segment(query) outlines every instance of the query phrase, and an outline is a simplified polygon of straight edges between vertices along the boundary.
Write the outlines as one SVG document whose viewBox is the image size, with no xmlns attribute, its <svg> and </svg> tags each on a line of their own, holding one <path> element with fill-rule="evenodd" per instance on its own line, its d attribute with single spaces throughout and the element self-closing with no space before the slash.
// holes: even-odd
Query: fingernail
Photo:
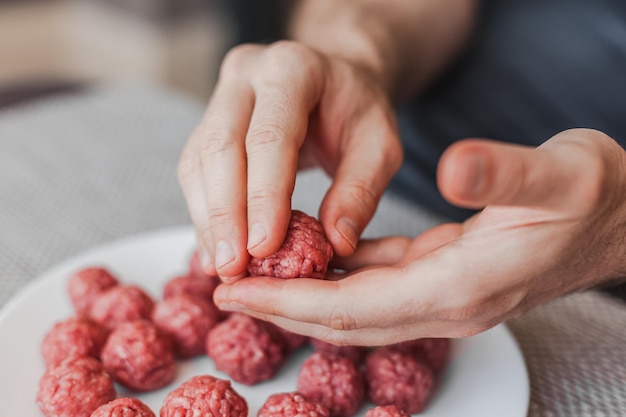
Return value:
<svg viewBox="0 0 626 417">
<path fill-rule="evenodd" d="M 219 309 L 225 311 L 230 311 L 235 312 L 247 310 L 246 306 L 240 303 L 233 301 L 229 301 L 227 302 L 220 302 L 218 306 Z"/>
<path fill-rule="evenodd" d="M 353 221 L 346 217 L 340 217 L 336 223 L 335 227 L 348 243 L 354 248 L 356 248 L 356 244 L 358 239 L 358 233 L 355 225 Z"/>
<path fill-rule="evenodd" d="M 231 246 L 225 241 L 219 241 L 216 247 L 216 254 L 215 256 L 216 268 L 221 268 L 235 259 L 235 256 Z"/>
<path fill-rule="evenodd" d="M 480 195 L 482 191 L 484 182 L 484 175 L 486 167 L 485 157 L 479 153 L 470 153 L 463 156 L 459 162 L 455 173 L 462 178 L 462 182 L 464 185 L 464 190 L 461 191 L 467 196 L 471 197 Z"/>
<path fill-rule="evenodd" d="M 248 239 L 248 243 L 247 248 L 249 250 L 254 248 L 264 241 L 267 236 L 265 228 L 263 224 L 257 223 L 252 226 Z"/>
</svg>

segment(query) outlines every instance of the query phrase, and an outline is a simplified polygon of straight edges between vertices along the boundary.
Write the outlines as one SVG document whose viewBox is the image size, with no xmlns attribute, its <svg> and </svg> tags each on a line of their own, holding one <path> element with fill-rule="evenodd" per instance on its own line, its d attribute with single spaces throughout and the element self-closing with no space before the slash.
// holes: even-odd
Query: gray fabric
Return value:
<svg viewBox="0 0 626 417">
<path fill-rule="evenodd" d="M 201 115 L 202 106 L 172 92 L 149 87 L 108 86 L 87 94 L 57 98 L 0 113 L 0 307 L 18 290 L 39 274 L 68 257 L 107 241 L 147 230 L 188 223 L 188 215 L 175 176 L 175 167 L 182 144 Z M 623 330 L 626 319 L 626 307 L 600 294 L 589 292 L 555 301 L 511 322 L 511 327 L 521 346 L 529 369 L 531 384 L 530 416 L 626 416 L 626 334 Z M 441 221 L 422 210 L 392 196 L 386 196 L 367 232 L 368 236 L 395 234 L 413 235 Z M 314 214 L 328 182 L 321 172 L 313 171 L 298 177 L 293 206 Z"/>
</svg>

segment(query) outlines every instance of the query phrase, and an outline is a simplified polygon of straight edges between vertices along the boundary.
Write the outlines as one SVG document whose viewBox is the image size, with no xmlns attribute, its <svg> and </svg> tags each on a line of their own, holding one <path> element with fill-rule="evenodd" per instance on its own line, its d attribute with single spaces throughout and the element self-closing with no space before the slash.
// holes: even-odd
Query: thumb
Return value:
<svg viewBox="0 0 626 417">
<path fill-rule="evenodd" d="M 361 117 L 347 134 L 349 135 L 341 152 L 339 164 L 335 173 L 333 183 L 323 200 L 320 209 L 320 219 L 338 256 L 348 256 L 354 252 L 360 235 L 373 216 L 384 191 L 392 177 L 400 167 L 402 160 L 402 151 L 392 115 L 383 108 L 376 108 Z"/>
<path fill-rule="evenodd" d="M 613 171 L 622 165 L 617 160 L 617 155 L 623 159 L 623 150 L 616 142 L 600 132 L 586 129 L 574 129 L 560 133 L 536 148 L 477 139 L 464 140 L 453 145 L 445 151 L 439 163 L 437 179 L 440 192 L 452 204 L 477 209 L 490 205 L 509 205 L 558 209 L 580 208 L 597 201 L 611 176 L 608 171 Z M 614 173 L 614 178 L 620 178 Z"/>
</svg>

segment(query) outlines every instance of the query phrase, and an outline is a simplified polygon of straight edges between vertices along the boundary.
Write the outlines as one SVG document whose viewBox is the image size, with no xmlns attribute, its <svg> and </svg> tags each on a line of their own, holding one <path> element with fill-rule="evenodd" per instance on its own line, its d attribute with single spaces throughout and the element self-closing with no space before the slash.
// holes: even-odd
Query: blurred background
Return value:
<svg viewBox="0 0 626 417">
<path fill-rule="evenodd" d="M 0 105 L 22 100 L 27 97 L 82 87 L 101 82 L 138 80 L 159 84 L 182 91 L 201 100 L 206 100 L 210 95 L 223 54 L 232 46 L 240 42 L 270 41 L 281 36 L 281 15 L 285 9 L 284 1 L 226 0 L 0 0 Z"/>
</svg>

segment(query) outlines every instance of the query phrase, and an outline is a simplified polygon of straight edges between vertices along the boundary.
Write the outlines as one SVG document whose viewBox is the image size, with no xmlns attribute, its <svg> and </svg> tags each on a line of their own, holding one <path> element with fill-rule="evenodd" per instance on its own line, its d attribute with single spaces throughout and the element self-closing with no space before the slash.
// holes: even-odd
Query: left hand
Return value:
<svg viewBox="0 0 626 417">
<path fill-rule="evenodd" d="M 397 237 L 362 242 L 353 256 L 339 260 L 339 267 L 355 271 L 339 281 L 304 279 L 247 278 L 232 285 L 222 285 L 215 291 L 214 299 L 222 309 L 237 310 L 274 323 L 289 330 L 338 344 L 380 345 L 424 337 L 463 337 L 481 332 L 553 298 L 602 283 L 623 275 L 626 260 L 625 203 L 626 159 L 624 151 L 616 142 L 598 131 L 578 129 L 562 132 L 537 148 L 509 145 L 483 140 L 468 140 L 457 143 L 445 152 L 439 164 L 438 181 L 441 192 L 452 204 L 484 210 L 463 223 L 442 224 L 413 239 Z"/>
</svg>

